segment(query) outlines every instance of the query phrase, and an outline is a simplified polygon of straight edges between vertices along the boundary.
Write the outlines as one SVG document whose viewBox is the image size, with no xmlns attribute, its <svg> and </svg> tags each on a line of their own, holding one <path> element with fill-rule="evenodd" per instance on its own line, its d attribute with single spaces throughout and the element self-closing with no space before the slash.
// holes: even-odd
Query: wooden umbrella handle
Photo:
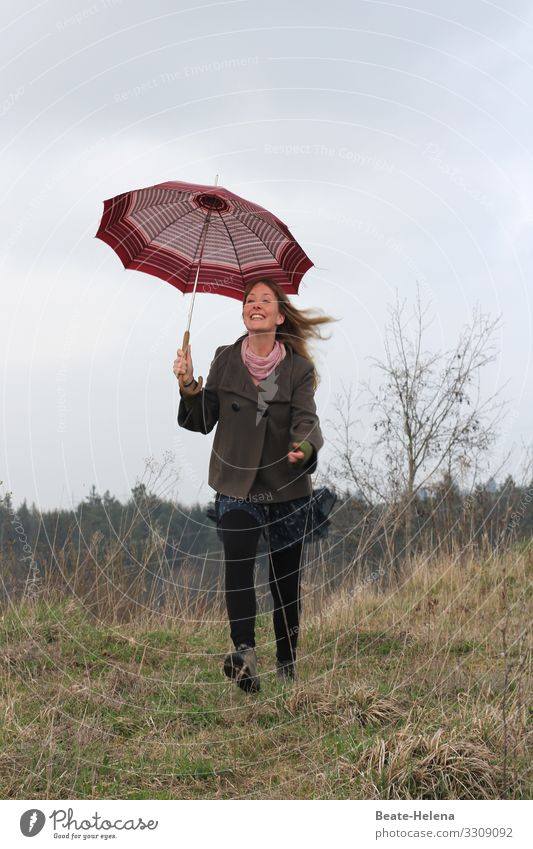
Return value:
<svg viewBox="0 0 533 849">
<path fill-rule="evenodd" d="M 185 357 L 189 346 L 190 332 L 186 330 L 183 337 L 182 349 Z M 199 394 L 202 390 L 203 382 L 203 378 L 200 376 L 197 380 L 197 385 L 192 390 L 192 388 L 188 390 L 189 394 Z"/>
</svg>

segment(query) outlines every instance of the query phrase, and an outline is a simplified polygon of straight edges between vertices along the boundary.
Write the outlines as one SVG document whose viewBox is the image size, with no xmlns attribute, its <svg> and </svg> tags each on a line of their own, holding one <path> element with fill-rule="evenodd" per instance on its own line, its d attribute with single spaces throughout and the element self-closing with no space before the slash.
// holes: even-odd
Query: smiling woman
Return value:
<svg viewBox="0 0 533 849">
<path fill-rule="evenodd" d="M 318 453 L 324 443 L 314 400 L 317 379 L 314 364 L 306 345 L 311 337 L 322 339 L 318 327 L 336 319 L 313 310 L 297 310 L 281 287 L 267 278 L 249 283 L 244 292 L 242 316 L 247 332 L 233 344 L 217 348 L 204 389 L 196 391 L 190 347 L 178 351 L 173 370 L 180 383 L 179 426 L 206 434 L 217 425 L 209 469 L 209 485 L 216 490 L 216 520 L 224 544 L 226 602 L 234 650 L 225 657 L 224 672 L 247 691 L 258 691 L 260 686 L 255 648 L 256 597 L 254 583 L 254 567 L 259 537 L 263 531 L 269 543 L 270 587 L 274 603 L 273 623 L 275 633 L 278 677 L 284 681 L 294 679 L 300 610 L 301 549 L 313 530 L 309 522 L 312 491 L 311 474 L 316 470 Z"/>
</svg>

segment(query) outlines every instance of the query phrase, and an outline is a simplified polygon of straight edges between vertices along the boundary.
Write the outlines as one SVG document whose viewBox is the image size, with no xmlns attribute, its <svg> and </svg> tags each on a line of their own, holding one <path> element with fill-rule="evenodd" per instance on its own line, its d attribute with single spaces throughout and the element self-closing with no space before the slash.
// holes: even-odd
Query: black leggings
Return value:
<svg viewBox="0 0 533 849">
<path fill-rule="evenodd" d="M 255 647 L 255 632 L 256 600 L 254 580 L 254 565 L 261 529 L 254 517 L 244 510 L 228 510 L 222 517 L 220 524 L 225 552 L 225 594 L 232 641 L 236 647 L 242 642 Z M 295 661 L 301 608 L 300 593 L 300 565 L 302 546 L 300 542 L 282 550 L 269 552 L 269 582 L 274 604 L 273 621 L 276 644 L 276 656 L 279 661 Z"/>
</svg>

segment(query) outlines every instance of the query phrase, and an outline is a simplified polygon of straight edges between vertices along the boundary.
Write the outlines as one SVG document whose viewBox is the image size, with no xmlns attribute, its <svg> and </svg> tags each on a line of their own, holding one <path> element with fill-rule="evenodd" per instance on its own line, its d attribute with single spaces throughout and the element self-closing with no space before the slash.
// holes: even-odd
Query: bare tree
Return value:
<svg viewBox="0 0 533 849">
<path fill-rule="evenodd" d="M 352 389 L 343 389 L 343 395 L 337 397 L 335 406 L 339 419 L 333 426 L 334 459 L 329 471 L 350 481 L 367 504 L 396 503 L 404 525 L 407 554 L 412 550 L 415 500 L 422 487 L 428 487 L 442 473 L 465 475 L 476 471 L 478 463 L 494 442 L 505 404 L 498 399 L 501 389 L 482 401 L 480 387 L 481 371 L 496 358 L 494 336 L 500 325 L 500 318 L 492 320 L 477 309 L 470 324 L 465 327 L 454 347 L 446 351 L 431 352 L 425 349 L 427 333 L 430 325 L 426 320 L 427 307 L 422 307 L 418 289 L 412 316 L 406 320 L 405 302 L 396 301 L 389 309 L 389 321 L 385 335 L 385 355 L 383 359 L 370 358 L 381 377 L 377 389 L 368 383 L 363 384 L 362 400 L 372 415 L 372 439 L 363 443 L 355 438 L 354 398 Z"/>
</svg>

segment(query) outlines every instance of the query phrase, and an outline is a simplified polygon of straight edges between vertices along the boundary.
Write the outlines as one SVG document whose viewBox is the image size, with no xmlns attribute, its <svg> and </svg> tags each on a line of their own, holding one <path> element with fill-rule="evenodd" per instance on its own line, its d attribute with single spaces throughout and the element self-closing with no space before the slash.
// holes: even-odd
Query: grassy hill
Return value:
<svg viewBox="0 0 533 849">
<path fill-rule="evenodd" d="M 494 557 L 417 560 L 399 586 L 384 589 L 368 582 L 338 591 L 331 599 L 304 584 L 304 611 L 300 641 L 299 682 L 283 687 L 275 678 L 273 634 L 269 614 L 259 616 L 257 639 L 262 687 L 260 694 L 245 694 L 223 676 L 220 664 L 229 646 L 224 608 L 195 608 L 179 617 L 138 608 L 129 622 L 114 622 L 113 598 L 103 595 L 90 607 L 86 599 L 62 598 L 44 586 L 38 598 L 14 603 L 4 610 L 0 624 L 0 673 L 3 722 L 0 737 L 0 793 L 2 798 L 380 798 L 384 799 L 531 798 L 531 647 L 530 640 L 533 552 L 528 549 Z"/>
</svg>

